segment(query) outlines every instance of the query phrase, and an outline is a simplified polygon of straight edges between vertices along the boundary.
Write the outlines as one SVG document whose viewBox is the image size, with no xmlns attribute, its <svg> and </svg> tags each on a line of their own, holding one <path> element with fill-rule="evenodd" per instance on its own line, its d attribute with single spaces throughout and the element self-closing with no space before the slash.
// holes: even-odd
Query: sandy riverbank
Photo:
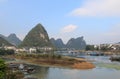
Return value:
<svg viewBox="0 0 120 79">
<path fill-rule="evenodd" d="M 19 56 L 9 56 L 10 58 L 14 58 L 25 62 L 28 63 L 34 64 L 37 65 L 50 66 L 54 67 L 52 66 L 57 67 L 63 67 L 67 68 L 82 69 L 90 69 L 95 68 L 95 65 L 91 63 L 86 61 L 85 59 L 79 58 L 64 57 L 63 57 L 60 59 L 52 59 L 48 58 L 44 59 L 46 58 L 42 58 L 38 57 L 40 58 L 33 57 Z"/>
</svg>

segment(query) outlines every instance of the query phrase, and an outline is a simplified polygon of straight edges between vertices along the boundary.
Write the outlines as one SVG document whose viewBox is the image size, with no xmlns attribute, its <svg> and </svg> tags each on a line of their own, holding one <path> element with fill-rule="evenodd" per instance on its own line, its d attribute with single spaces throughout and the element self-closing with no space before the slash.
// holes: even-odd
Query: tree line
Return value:
<svg viewBox="0 0 120 79">
<path fill-rule="evenodd" d="M 14 50 L 10 50 L 0 49 L 0 55 L 11 55 L 15 53 L 15 51 Z"/>
</svg>

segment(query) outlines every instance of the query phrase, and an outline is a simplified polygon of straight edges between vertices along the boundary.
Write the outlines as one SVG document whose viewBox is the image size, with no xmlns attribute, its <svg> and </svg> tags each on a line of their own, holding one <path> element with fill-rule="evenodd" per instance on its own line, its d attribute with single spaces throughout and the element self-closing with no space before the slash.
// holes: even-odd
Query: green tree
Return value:
<svg viewBox="0 0 120 79">
<path fill-rule="evenodd" d="M 86 47 L 86 51 L 90 50 L 91 51 L 95 50 L 94 45 L 87 45 Z"/>
<path fill-rule="evenodd" d="M 6 71 L 6 66 L 5 62 L 1 59 L 0 60 L 0 79 L 4 79 L 4 78 Z"/>
<path fill-rule="evenodd" d="M 102 46 L 101 49 L 101 51 L 105 51 L 110 50 L 107 46 Z"/>
</svg>

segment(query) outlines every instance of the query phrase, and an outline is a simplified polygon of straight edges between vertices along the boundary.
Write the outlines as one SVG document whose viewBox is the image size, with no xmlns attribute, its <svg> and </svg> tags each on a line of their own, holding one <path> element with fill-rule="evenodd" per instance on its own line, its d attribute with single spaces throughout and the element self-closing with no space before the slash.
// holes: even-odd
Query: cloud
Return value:
<svg viewBox="0 0 120 79">
<path fill-rule="evenodd" d="M 64 27 L 61 29 L 61 33 L 67 33 L 75 31 L 77 28 L 77 26 L 72 24 L 68 25 Z"/>
<path fill-rule="evenodd" d="M 59 31 L 51 36 L 52 37 L 54 37 L 56 39 L 61 38 L 65 44 L 66 43 L 67 43 L 69 39 L 75 37 L 76 35 L 76 31 L 78 30 L 75 30 L 79 27 L 73 24 L 68 24 L 70 25 L 67 25 L 61 28 L 60 31 Z"/>
<path fill-rule="evenodd" d="M 102 17 L 109 16 L 120 16 L 120 0 L 85 0 L 84 4 L 80 7 L 75 9 L 71 12 L 70 13 L 71 16 L 97 16 L 101 17 L 102 15 Z"/>
</svg>

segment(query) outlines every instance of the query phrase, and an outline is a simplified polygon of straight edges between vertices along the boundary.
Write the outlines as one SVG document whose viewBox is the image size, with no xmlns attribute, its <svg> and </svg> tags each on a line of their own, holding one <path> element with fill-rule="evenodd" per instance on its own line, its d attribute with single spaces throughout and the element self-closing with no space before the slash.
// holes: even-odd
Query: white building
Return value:
<svg viewBox="0 0 120 79">
<path fill-rule="evenodd" d="M 7 50 L 16 50 L 16 47 L 14 46 L 4 46 L 4 49 Z"/>
<path fill-rule="evenodd" d="M 31 48 L 29 49 L 30 55 L 32 53 L 36 53 L 37 52 L 36 48 Z"/>
</svg>

